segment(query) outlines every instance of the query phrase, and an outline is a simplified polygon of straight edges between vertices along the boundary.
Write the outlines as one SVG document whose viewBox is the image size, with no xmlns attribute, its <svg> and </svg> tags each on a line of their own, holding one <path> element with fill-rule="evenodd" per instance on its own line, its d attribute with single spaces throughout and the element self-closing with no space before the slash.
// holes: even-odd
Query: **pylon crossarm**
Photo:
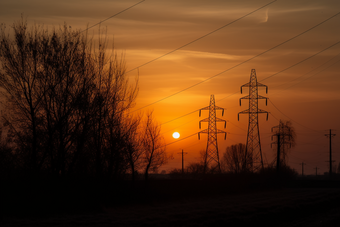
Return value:
<svg viewBox="0 0 340 227">
<path fill-rule="evenodd" d="M 199 110 L 199 117 L 201 117 L 201 111 L 204 110 L 209 110 L 209 106 L 202 108 Z"/>
<path fill-rule="evenodd" d="M 203 133 L 207 133 L 208 135 L 208 130 L 206 129 L 204 130 L 203 130 L 199 132 L 198 133 L 198 138 L 200 141 L 200 134 Z"/>
<path fill-rule="evenodd" d="M 275 129 L 279 128 L 279 125 L 272 127 L 271 132 L 274 132 L 274 128 Z"/>
<path fill-rule="evenodd" d="M 216 106 L 215 105 L 215 110 L 222 110 L 222 117 L 224 114 L 224 108 Z"/>
<path fill-rule="evenodd" d="M 205 129 L 199 132 L 197 133 L 208 133 L 208 129 Z"/>
<path fill-rule="evenodd" d="M 199 129 L 201 129 L 201 122 L 209 122 L 209 118 L 205 118 L 205 119 L 199 121 Z"/>
<path fill-rule="evenodd" d="M 251 85 L 251 83 L 249 82 L 241 86 L 241 95 L 242 93 L 242 88 L 245 87 L 250 87 Z"/>
<path fill-rule="evenodd" d="M 227 121 L 219 118 L 216 118 L 216 122 L 225 122 Z"/>
<path fill-rule="evenodd" d="M 242 111 L 238 113 L 238 120 L 239 122 L 239 118 L 240 114 L 249 114 L 250 112 L 250 110 L 248 109 L 243 111 Z"/>
<path fill-rule="evenodd" d="M 265 87 L 266 89 L 266 93 L 268 93 L 268 86 L 261 83 L 257 82 L 257 87 Z"/>
<path fill-rule="evenodd" d="M 226 120 L 220 119 L 221 118 L 216 118 L 216 122 L 224 122 L 224 128 L 226 128 Z"/>
<path fill-rule="evenodd" d="M 267 103 L 268 101 L 267 102 L 268 99 L 269 98 L 259 95 L 258 94 L 258 99 L 265 99 L 266 101 L 266 105 L 267 107 Z"/>
<path fill-rule="evenodd" d="M 260 109 L 258 109 L 257 113 L 268 113 L 270 112 Z"/>
<path fill-rule="evenodd" d="M 244 99 L 250 99 L 252 98 L 248 95 L 246 96 L 245 96 L 241 98 L 240 97 L 239 103 L 241 107 L 241 100 Z"/>
<path fill-rule="evenodd" d="M 246 110 L 242 110 L 244 111 L 239 112 L 239 114 L 249 114 L 250 112 L 250 110 L 248 109 Z"/>
<path fill-rule="evenodd" d="M 217 129 L 216 133 L 224 133 L 225 135 L 225 139 L 226 141 L 227 132 Z"/>
</svg>

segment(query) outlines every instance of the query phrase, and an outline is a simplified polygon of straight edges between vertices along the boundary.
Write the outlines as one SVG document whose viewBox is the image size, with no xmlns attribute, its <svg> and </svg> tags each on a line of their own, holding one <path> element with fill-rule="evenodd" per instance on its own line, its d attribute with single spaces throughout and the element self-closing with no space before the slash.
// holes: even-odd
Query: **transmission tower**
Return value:
<svg viewBox="0 0 340 227">
<path fill-rule="evenodd" d="M 295 134 L 293 128 L 288 125 L 288 124 L 281 120 L 280 121 L 279 125 L 272 127 L 272 132 L 274 132 L 272 139 L 274 141 L 272 144 L 276 145 L 277 151 L 277 157 L 276 164 L 277 172 L 279 172 L 281 164 L 282 165 L 286 165 L 287 153 L 288 149 L 290 149 L 294 144 L 294 136 Z"/>
<path fill-rule="evenodd" d="M 249 109 L 242 111 L 238 113 L 238 121 L 239 119 L 239 114 L 249 114 L 249 120 L 247 138 L 246 149 L 245 156 L 248 152 L 252 154 L 252 159 L 251 163 L 244 163 L 245 166 L 251 169 L 256 172 L 259 168 L 263 168 L 263 162 L 259 131 L 258 116 L 259 113 L 267 113 L 267 121 L 268 119 L 268 112 L 258 108 L 258 99 L 266 99 L 266 106 L 267 104 L 267 98 L 262 96 L 258 95 L 258 87 L 266 87 L 266 94 L 268 91 L 268 87 L 258 82 L 257 81 L 256 73 L 255 69 L 251 69 L 250 82 L 241 86 L 241 95 L 242 93 L 242 88 L 247 87 L 249 88 L 249 95 L 244 97 L 240 98 L 240 107 L 241 105 L 241 99 L 249 99 Z M 244 159 L 247 160 L 249 159 Z"/>
<path fill-rule="evenodd" d="M 204 110 L 209 110 L 209 117 L 199 121 L 199 127 L 201 130 L 201 122 L 208 122 L 208 129 L 203 130 L 199 132 L 198 133 L 198 137 L 200 140 L 200 133 L 207 133 L 208 135 L 207 145 L 205 154 L 204 159 L 204 172 L 206 172 L 206 167 L 211 167 L 212 172 L 218 171 L 219 172 L 221 171 L 220 166 L 218 149 L 217 138 L 217 134 L 220 133 L 224 133 L 225 135 L 224 139 L 226 139 L 226 132 L 221 130 L 217 129 L 216 122 L 224 122 L 224 128 L 226 128 L 226 121 L 222 119 L 216 117 L 216 110 L 222 110 L 222 117 L 224 114 L 224 109 L 215 105 L 215 102 L 214 95 L 210 95 L 210 105 L 204 108 L 201 108 L 199 112 L 199 116 L 201 116 L 201 111 Z"/>
</svg>

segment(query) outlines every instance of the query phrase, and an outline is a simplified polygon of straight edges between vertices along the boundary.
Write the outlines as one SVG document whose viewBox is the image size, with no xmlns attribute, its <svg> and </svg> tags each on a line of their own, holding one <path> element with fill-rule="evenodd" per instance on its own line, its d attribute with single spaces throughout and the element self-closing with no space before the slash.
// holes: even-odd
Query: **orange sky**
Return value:
<svg viewBox="0 0 340 227">
<path fill-rule="evenodd" d="M 267 95 L 261 88 L 259 94 L 270 98 L 267 107 L 264 101 L 259 101 L 259 107 L 270 112 L 268 122 L 263 114 L 259 116 L 261 138 L 265 161 L 272 162 L 275 152 L 270 148 L 271 138 L 271 127 L 276 126 L 280 119 L 292 121 L 297 133 L 297 146 L 290 151 L 289 164 L 301 174 L 301 162 L 306 163 L 305 174 L 314 174 L 317 166 L 319 174 L 328 171 L 329 149 L 328 140 L 324 135 L 330 128 L 337 134 L 333 139 L 333 156 L 336 164 L 340 163 L 340 90 L 340 42 L 340 15 L 336 15 L 340 10 L 340 2 L 336 0 L 281 0 L 274 1 L 254 0 L 235 0 L 231 1 L 213 0 L 147 0 L 101 24 L 108 29 L 108 35 L 114 37 L 116 51 L 124 53 L 129 77 L 133 80 L 138 74 L 135 68 L 139 67 L 139 94 L 135 108 L 144 111 L 153 110 L 157 121 L 162 124 L 162 132 L 166 140 L 168 153 L 175 157 L 162 169 L 181 168 L 181 155 L 177 154 L 182 148 L 188 153 L 185 157 L 186 163 L 197 161 L 199 157 L 199 151 L 205 149 L 207 136 L 203 134 L 200 141 L 196 135 L 175 143 L 171 136 L 174 131 L 181 132 L 181 139 L 199 132 L 198 122 L 209 115 L 206 110 L 200 119 L 196 110 L 208 106 L 211 93 L 215 95 L 216 105 L 226 109 L 223 119 L 229 121 L 225 130 L 220 124 L 220 128 L 229 132 L 225 142 L 222 135 L 218 137 L 220 153 L 224 152 L 226 147 L 239 142 L 246 143 L 248 116 L 243 114 L 237 122 L 237 113 L 248 108 L 248 102 L 244 101 L 239 107 L 239 98 L 247 94 L 247 89 L 241 96 L 239 87 L 249 81 L 251 69 L 256 69 L 258 81 L 270 87 Z M 139 2 L 130 0 L 119 1 L 96 0 L 26 1 L 22 0 L 12 1 L 0 1 L 0 23 L 10 24 L 20 19 L 20 14 L 24 13 L 30 24 L 36 23 L 48 26 L 60 26 L 65 22 L 76 29 L 85 29 L 87 25 L 91 26 Z M 144 64 L 176 49 L 178 50 L 148 64 Z M 90 34 L 98 32 L 98 26 L 90 29 Z M 315 26 L 333 16 L 321 25 Z M 202 123 L 202 130 L 208 125 Z M 217 116 L 223 118 L 219 111 Z"/>
</svg>

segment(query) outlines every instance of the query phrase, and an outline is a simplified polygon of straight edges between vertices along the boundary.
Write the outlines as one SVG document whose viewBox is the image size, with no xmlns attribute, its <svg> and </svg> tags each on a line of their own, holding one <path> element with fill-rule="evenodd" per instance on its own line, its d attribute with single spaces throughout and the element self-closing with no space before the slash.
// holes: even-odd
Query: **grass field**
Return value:
<svg viewBox="0 0 340 227">
<path fill-rule="evenodd" d="M 114 196 L 103 202 L 95 205 L 97 209 L 85 209 L 80 211 L 78 205 L 72 210 L 73 203 L 65 201 L 65 206 L 58 204 L 59 212 L 47 212 L 42 215 L 32 212 L 34 206 L 39 205 L 32 203 L 31 209 L 26 205 L 25 209 L 29 215 L 25 215 L 23 208 L 20 215 L 6 215 L 2 217 L 1 226 L 165 226 L 244 226 L 258 224 L 265 226 L 340 226 L 340 189 L 337 182 L 303 181 L 299 181 L 284 187 L 275 187 L 247 185 L 248 189 L 234 185 L 220 184 L 216 181 L 171 181 L 151 181 L 147 186 L 135 185 L 133 190 L 122 193 L 121 197 Z M 94 206 L 93 200 L 88 203 L 84 196 L 83 206 Z M 135 195 L 128 196 L 132 191 Z"/>
</svg>

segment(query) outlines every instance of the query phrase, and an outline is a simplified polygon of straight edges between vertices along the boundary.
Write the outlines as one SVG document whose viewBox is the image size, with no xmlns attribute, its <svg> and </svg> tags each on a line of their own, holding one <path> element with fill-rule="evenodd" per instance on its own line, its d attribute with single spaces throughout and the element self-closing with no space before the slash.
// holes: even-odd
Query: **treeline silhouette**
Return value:
<svg viewBox="0 0 340 227">
<path fill-rule="evenodd" d="M 9 33 L 5 25 L 1 25 L 0 36 L 0 78 L 2 111 L 1 118 L 0 173 L 0 179 L 27 178 L 33 179 L 72 178 L 120 179 L 128 176 L 134 176 L 135 171 L 142 171 L 147 179 L 149 171 L 155 171 L 167 161 L 163 139 L 160 134 L 160 126 L 154 121 L 152 113 L 131 115 L 129 111 L 134 106 L 138 91 L 138 77 L 134 83 L 129 82 L 125 73 L 125 63 L 122 55 L 118 55 L 109 44 L 106 33 L 101 30 L 99 35 L 90 38 L 87 34 L 74 31 L 66 24 L 58 29 L 49 30 L 38 25 L 28 28 L 26 20 L 22 19 L 11 27 L 13 32 Z"/>
</svg>

